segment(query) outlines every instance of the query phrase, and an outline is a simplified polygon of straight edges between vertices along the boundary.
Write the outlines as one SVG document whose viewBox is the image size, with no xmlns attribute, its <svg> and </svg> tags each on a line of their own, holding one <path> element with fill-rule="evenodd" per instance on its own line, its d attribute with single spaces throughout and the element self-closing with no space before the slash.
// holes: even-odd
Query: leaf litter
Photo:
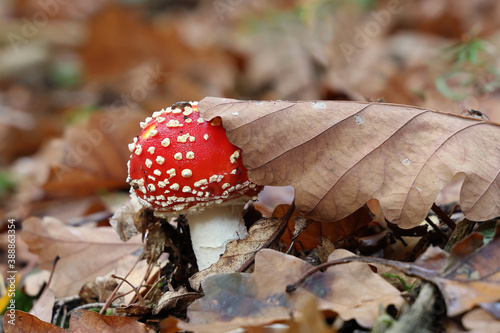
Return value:
<svg viewBox="0 0 500 333">
<path fill-rule="evenodd" d="M 79 2 L 67 4 L 26 45 L 31 50 L 19 52 L 0 71 L 1 134 L 0 151 L 2 165 L 22 180 L 7 187 L 0 169 L 0 208 L 33 228 L 33 216 L 52 216 L 73 226 L 53 224 L 55 231 L 41 229 L 31 245 L 47 268 L 52 268 L 53 252 L 73 250 L 63 240 L 88 231 L 89 247 L 96 245 L 94 237 L 110 244 L 111 252 L 127 252 L 127 246 L 102 228 L 115 210 L 117 191 L 126 191 L 126 145 L 137 132 L 137 123 L 149 113 L 180 100 L 198 100 L 205 96 L 228 96 L 245 100 L 310 99 L 317 115 L 332 99 L 377 100 L 380 96 L 389 102 L 416 105 L 423 109 L 374 103 L 339 103 L 352 112 L 337 123 L 280 118 L 259 125 L 260 118 L 244 126 L 252 130 L 240 137 L 253 148 L 243 148 L 244 161 L 261 160 L 263 153 L 271 155 L 266 165 L 274 167 L 273 172 L 253 170 L 264 182 L 295 184 L 299 210 L 308 215 L 291 218 L 281 238 L 276 235 L 283 226 L 275 218 L 257 221 L 251 238 L 228 249 L 206 281 L 224 282 L 222 273 L 258 281 L 271 273 L 255 270 L 253 255 L 267 247 L 290 254 L 305 263 L 321 264 L 343 249 L 375 257 L 410 260 L 410 271 L 439 286 L 448 307 L 448 317 L 440 316 L 444 326 L 478 332 L 498 330 L 496 266 L 496 238 L 490 242 L 475 234 L 455 246 L 449 255 L 429 246 L 448 246 L 452 231 L 433 216 L 434 230 L 422 224 L 406 231 L 400 228 L 420 224 L 439 190 L 456 175 L 465 177 L 461 199 L 462 209 L 473 222 L 498 215 L 498 155 L 496 150 L 498 113 L 497 75 L 488 64 L 495 64 L 496 28 L 498 3 L 482 0 L 446 4 L 406 3 L 370 41 L 370 46 L 349 55 L 338 51 L 341 42 L 352 44 L 359 27 L 388 8 L 378 4 L 362 10 L 352 3 L 337 4 L 339 16 L 328 1 L 274 5 L 255 2 L 241 3 L 222 13 L 212 6 L 201 5 L 170 15 L 170 10 L 102 2 L 78 8 Z M 156 258 L 163 248 L 173 260 L 144 282 L 145 271 L 126 278 L 150 301 L 145 308 L 134 304 L 113 313 L 135 316 L 123 321 L 80 311 L 72 320 L 69 330 L 145 331 L 137 319 L 142 310 L 142 321 L 162 332 L 177 332 L 190 303 L 203 294 L 191 290 L 188 279 L 195 271 L 189 258 L 189 245 L 174 242 L 184 230 L 180 222 L 140 224 L 136 206 L 115 216 L 122 236 L 128 238 L 141 229 L 149 258 Z M 269 289 L 262 299 L 276 305 L 276 317 L 266 313 L 259 318 L 240 316 L 249 331 L 268 331 L 274 329 L 259 322 L 286 324 L 288 332 L 332 332 L 343 324 L 360 330 L 376 318 L 375 311 L 355 315 L 325 308 L 325 299 L 306 289 L 308 281 L 295 293 L 276 298 Z M 64 283 L 50 283 L 55 293 L 75 293 L 84 283 L 71 275 L 78 267 L 112 269 L 100 262 L 101 251 L 87 251 L 78 260 L 58 262 L 54 275 L 66 276 Z M 332 267 L 314 276 L 329 276 L 331 270 L 347 275 L 351 264 L 368 267 L 382 277 L 387 271 L 410 290 L 398 289 L 409 305 L 416 296 L 402 265 L 355 262 Z M 9 21 L 7 33 L 22 31 L 24 20 L 40 13 L 39 5 L 32 1 L 14 2 L 16 17 Z M 78 164 L 73 153 L 82 147 L 106 119 L 113 119 L 117 129 L 106 134 Z M 85 274 L 91 282 L 84 301 L 105 299 L 112 288 Z M 20 312 L 15 313 L 25 321 L 12 328 L 40 331 L 62 331 Z M 35 263 L 22 252 L 17 252 L 25 289 L 36 289 L 33 277 L 23 278 Z M 404 306 L 397 314 L 390 306 L 380 310 L 378 319 L 401 320 L 406 315 Z M 82 68 L 81 87 L 57 71 Z M 48 292 L 39 301 L 47 320 L 53 300 Z M 92 116 L 75 126 L 70 117 L 86 114 L 89 104 Z M 201 325 L 201 331 L 229 325 L 223 320 Z M 289 272 L 290 281 L 268 278 L 271 286 L 281 280 L 280 288 L 301 276 Z M 206 304 L 206 298 L 227 300 L 222 293 L 199 298 L 196 304 Z M 233 109 L 223 125 L 228 128 L 233 118 L 246 112 Z M 125 119 L 114 119 L 118 106 L 130 112 Z M 256 205 L 267 218 L 275 206 Z M 27 66 L 26 61 L 38 52 L 44 58 Z M 289 302 L 287 315 L 282 300 L 300 296 L 299 302 Z M 0 52 L 8 55 L 13 43 L 3 43 Z M 452 144 L 438 146 L 448 132 Z M 144 78 L 150 78 L 144 95 L 136 95 L 144 86 Z M 280 101 L 271 113 L 293 112 L 282 109 Z M 414 170 L 420 168 L 429 178 L 421 179 Z M 239 288 L 234 295 L 254 295 Z M 369 209 L 364 209 L 365 199 L 373 197 Z M 330 189 L 332 200 L 320 200 Z M 342 175 L 332 188 L 332 175 Z M 49 249 L 36 248 L 37 239 Z M 473 121 L 465 116 L 485 115 Z M 238 130 L 229 129 L 233 136 L 242 135 Z M 26 247 L 18 236 L 18 249 Z M 481 26 L 478 36 L 470 29 Z M 244 304 L 242 300 L 229 299 L 235 304 Z M 336 308 L 353 304 L 335 303 Z M 358 150 L 358 144 L 372 151 Z M 318 294 L 326 290 L 319 283 Z M 66 300 L 56 297 L 56 305 Z M 458 116 L 428 110 L 451 112 Z M 9 243 L 2 239 L 2 249 Z M 400 225 L 386 223 L 385 218 Z"/>
</svg>

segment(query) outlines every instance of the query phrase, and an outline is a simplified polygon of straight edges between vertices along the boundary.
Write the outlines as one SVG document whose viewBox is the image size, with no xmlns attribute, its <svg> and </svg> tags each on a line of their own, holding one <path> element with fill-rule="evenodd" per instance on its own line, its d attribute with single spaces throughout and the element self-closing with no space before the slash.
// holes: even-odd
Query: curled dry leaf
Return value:
<svg viewBox="0 0 500 333">
<path fill-rule="evenodd" d="M 379 307 L 394 304 L 399 307 L 404 301 L 398 291 L 382 278 L 371 271 L 368 265 L 361 263 L 352 263 L 329 268 L 325 273 L 317 272 L 300 288 L 295 293 L 285 293 L 286 285 L 292 282 L 312 267 L 301 259 L 268 249 L 263 249 L 257 253 L 255 260 L 255 270 L 253 274 L 241 273 L 221 274 L 208 277 L 201 283 L 206 295 L 194 302 L 188 309 L 189 324 L 179 323 L 181 328 L 198 332 L 220 332 L 247 326 L 257 326 L 291 318 L 293 312 L 300 312 L 304 302 L 312 296 L 317 299 L 319 309 L 333 311 L 345 320 L 356 319 L 362 326 L 369 327 L 374 323 L 379 314 Z M 352 255 L 349 251 L 337 250 L 329 258 L 334 259 Z"/>
<path fill-rule="evenodd" d="M 139 219 L 139 213 L 142 207 L 142 206 L 138 201 L 136 196 L 131 196 L 129 200 L 122 205 L 114 214 L 110 219 L 109 223 L 113 227 L 120 237 L 121 240 L 125 242 L 131 238 L 139 233 L 135 225 L 135 221 Z"/>
<path fill-rule="evenodd" d="M 198 290 L 203 280 L 209 276 L 217 274 L 240 272 L 250 265 L 258 251 L 273 244 L 282 234 L 286 226 L 286 222 L 279 218 L 268 218 L 257 221 L 250 229 L 245 239 L 232 241 L 226 245 L 225 251 L 218 261 L 206 269 L 194 274 L 189 280 L 192 288 Z"/>
<path fill-rule="evenodd" d="M 371 199 L 378 199 L 387 219 L 408 228 L 421 222 L 427 214 L 438 193 L 460 172 L 466 176 L 461 190 L 460 201 L 463 212 L 470 220 L 481 221 L 500 215 L 500 156 L 498 144 L 500 140 L 500 126 L 481 120 L 413 107 L 389 104 L 333 101 L 294 102 L 282 101 L 245 101 L 208 97 L 199 102 L 199 111 L 205 119 L 221 117 L 229 140 L 242 149 L 243 160 L 249 172 L 249 178 L 259 185 L 294 186 L 296 195 L 295 202 L 298 210 L 311 218 L 322 221 L 336 221 L 352 213 Z"/>
<path fill-rule="evenodd" d="M 199 298 L 203 295 L 202 293 L 192 292 L 187 291 L 186 287 L 182 287 L 176 291 L 168 291 L 163 293 L 152 312 L 154 316 L 163 311 L 170 311 L 170 313 L 180 312 L 185 310 L 190 303 Z"/>
</svg>

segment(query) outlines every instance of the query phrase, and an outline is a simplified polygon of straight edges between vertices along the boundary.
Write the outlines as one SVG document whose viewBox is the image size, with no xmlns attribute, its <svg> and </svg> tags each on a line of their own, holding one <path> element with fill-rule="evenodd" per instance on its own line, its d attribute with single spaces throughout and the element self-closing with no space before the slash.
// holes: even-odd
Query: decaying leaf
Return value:
<svg viewBox="0 0 500 333">
<path fill-rule="evenodd" d="M 244 327 L 257 326 L 283 320 L 289 320 L 293 312 L 300 311 L 300 306 L 307 299 L 314 295 L 318 299 L 319 309 L 334 311 L 344 320 L 355 319 L 363 326 L 370 327 L 375 321 L 379 313 L 379 307 L 394 304 L 398 306 L 404 302 L 398 291 L 382 278 L 373 272 L 366 264 L 354 263 L 329 268 L 325 273 L 316 273 L 300 288 L 295 293 L 285 293 L 286 285 L 294 281 L 312 267 L 301 259 L 268 249 L 263 249 L 257 253 L 255 260 L 255 270 L 253 274 L 243 273 L 220 274 L 208 277 L 202 283 L 205 296 L 193 303 L 188 309 L 189 324 L 178 324 L 182 328 L 199 332 L 219 332 Z M 343 250 L 336 250 L 330 258 L 349 256 L 350 252 Z"/>
<path fill-rule="evenodd" d="M 237 240 L 227 243 L 225 252 L 216 263 L 206 269 L 195 274 L 189 279 L 191 287 L 198 290 L 203 280 L 208 277 L 216 274 L 231 273 L 242 271 L 252 262 L 255 255 L 259 250 L 268 246 L 280 237 L 286 225 L 281 218 L 270 218 L 266 219 L 262 219 L 255 223 L 250 229 L 245 239 Z"/>
<path fill-rule="evenodd" d="M 138 219 L 139 213 L 142 207 L 135 196 L 131 196 L 130 199 L 121 206 L 110 219 L 109 223 L 113 227 L 120 237 L 121 240 L 125 242 L 131 238 L 139 233 L 135 225 L 134 221 Z"/>
<path fill-rule="evenodd" d="M 129 254 L 142 247 L 142 243 L 138 237 L 132 239 L 126 243 L 122 242 L 114 230 L 109 227 L 96 228 L 86 227 L 70 227 L 55 219 L 47 217 L 42 220 L 38 218 L 30 218 L 24 221 L 20 235 L 28 244 L 31 252 L 38 254 L 41 268 L 50 270 L 56 256 L 61 256 L 55 270 L 51 285 L 57 298 L 77 294 L 84 283 L 93 280 L 98 276 L 106 274 L 113 270 L 120 269 L 124 276 L 132 266 L 127 261 L 127 267 L 121 267 L 119 261 L 126 258 Z"/>
<path fill-rule="evenodd" d="M 332 261 L 336 250 L 330 257 L 328 263 L 318 266 L 308 274 L 301 278 L 300 282 L 311 273 L 319 269 L 338 264 L 355 261 L 361 261 L 385 265 L 396 268 L 409 275 L 415 276 L 433 283 L 438 286 L 446 302 L 448 317 L 459 315 L 476 306 L 480 306 L 495 316 L 498 316 L 497 305 L 500 298 L 500 261 L 499 257 L 500 235 L 500 229 L 498 227 L 494 239 L 476 251 L 477 244 L 477 234 L 472 234 L 454 247 L 451 254 L 436 247 L 430 247 L 413 263 L 408 263 L 372 257 L 354 257 Z M 303 282 L 307 285 L 309 278 Z"/>
<path fill-rule="evenodd" d="M 179 312 L 185 310 L 190 303 L 199 298 L 204 294 L 200 293 L 194 292 L 189 292 L 185 287 L 181 287 L 178 291 L 168 291 L 162 294 L 155 307 L 152 312 L 155 315 L 163 311 Z"/>
<path fill-rule="evenodd" d="M 259 185 L 294 186 L 297 209 L 302 213 L 319 221 L 335 221 L 347 216 L 371 199 L 378 199 L 387 219 L 407 228 L 421 222 L 427 214 L 438 193 L 459 173 L 465 174 L 460 201 L 462 209 L 468 218 L 475 221 L 482 221 L 500 215 L 500 157 L 497 144 L 500 140 L 500 127 L 493 123 L 415 107 L 377 103 L 329 101 L 296 102 L 280 101 L 244 101 L 207 97 L 200 102 L 198 107 L 204 119 L 221 117 L 230 141 L 242 149 L 243 160 L 249 172 L 249 178 Z"/>
<path fill-rule="evenodd" d="M 414 264 L 425 269 L 418 276 L 433 282 L 439 287 L 446 301 L 448 316 L 458 315 L 478 305 L 496 302 L 500 301 L 500 229 L 497 229 L 494 239 L 484 246 L 474 252 L 475 247 L 470 247 L 471 252 L 467 253 L 460 245 L 465 242 L 469 247 L 470 243 L 467 238 L 461 243 L 457 244 L 450 254 L 437 248 L 429 248 Z M 473 233 L 468 238 L 477 238 Z"/>
</svg>

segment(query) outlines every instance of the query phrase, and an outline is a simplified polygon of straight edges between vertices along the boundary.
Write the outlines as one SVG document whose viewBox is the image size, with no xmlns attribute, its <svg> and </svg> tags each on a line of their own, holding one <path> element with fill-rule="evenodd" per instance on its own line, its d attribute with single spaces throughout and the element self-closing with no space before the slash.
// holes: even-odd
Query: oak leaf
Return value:
<svg viewBox="0 0 500 333">
<path fill-rule="evenodd" d="M 33 217 L 23 221 L 23 229 L 20 234 L 29 246 L 30 251 L 38 255 L 41 268 L 51 270 L 55 257 L 60 255 L 52 280 L 51 286 L 57 298 L 77 294 L 85 282 L 92 281 L 98 276 L 106 274 L 115 269 L 119 269 L 125 275 L 135 262 L 125 259 L 132 253 L 143 246 L 139 237 L 134 238 L 124 244 L 113 229 L 109 227 L 98 228 L 94 227 L 72 227 L 64 225 L 61 221 L 48 217 L 41 219 Z M 120 260 L 127 262 L 126 267 L 120 267 Z"/>
<path fill-rule="evenodd" d="M 483 120 L 460 116 L 414 107 L 390 104 L 334 101 L 308 101 L 301 102 L 279 101 L 245 101 L 208 97 L 200 101 L 198 108 L 205 119 L 221 117 L 229 140 L 242 149 L 243 161 L 249 172 L 249 178 L 257 184 L 279 186 L 292 185 L 295 189 L 295 203 L 300 212 L 318 221 L 335 221 L 349 215 L 371 199 L 378 199 L 387 219 L 406 228 L 416 225 L 424 219 L 438 194 L 456 175 L 463 173 L 465 177 L 460 196 L 461 207 L 468 219 L 482 221 L 500 215 L 500 156 L 497 142 L 500 142 L 500 126 Z"/>
<path fill-rule="evenodd" d="M 330 268 L 324 273 L 316 273 L 294 293 L 285 293 L 286 285 L 294 281 L 313 266 L 298 258 L 268 249 L 262 249 L 255 257 L 255 273 L 235 273 L 214 275 L 206 278 L 202 283 L 205 296 L 195 301 L 188 309 L 189 324 L 179 322 L 179 327 L 197 332 L 215 332 L 226 331 L 240 327 L 252 327 L 291 319 L 294 312 L 300 312 L 304 303 L 313 296 L 318 302 L 318 308 L 323 311 L 328 310 L 335 312 L 344 320 L 356 319 L 362 326 L 369 327 L 374 323 L 379 314 L 379 307 L 394 304 L 398 306 L 404 302 L 397 290 L 370 269 L 368 265 L 361 263 L 352 263 Z M 352 255 L 347 250 L 337 250 L 329 257 L 333 259 Z"/>
</svg>

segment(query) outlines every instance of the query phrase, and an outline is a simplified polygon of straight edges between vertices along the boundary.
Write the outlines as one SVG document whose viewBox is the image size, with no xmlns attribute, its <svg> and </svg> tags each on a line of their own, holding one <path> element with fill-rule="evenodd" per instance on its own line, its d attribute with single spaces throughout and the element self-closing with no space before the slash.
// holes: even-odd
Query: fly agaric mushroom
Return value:
<svg viewBox="0 0 500 333">
<path fill-rule="evenodd" d="M 197 107 L 198 102 L 182 102 L 157 112 L 141 123 L 142 131 L 128 147 L 132 154 L 128 163 L 128 182 L 131 186 L 131 195 L 135 195 L 142 205 L 155 211 L 155 216 L 170 217 L 180 214 L 186 214 L 191 232 L 191 239 L 199 270 L 206 268 L 218 260 L 220 255 L 224 253 L 226 244 L 236 239 L 243 239 L 248 234 L 242 218 L 243 205 L 250 200 L 254 200 L 262 188 L 248 180 L 247 171 L 241 160 L 240 149 L 228 141 L 219 117 L 208 122 L 200 117 Z"/>
</svg>

